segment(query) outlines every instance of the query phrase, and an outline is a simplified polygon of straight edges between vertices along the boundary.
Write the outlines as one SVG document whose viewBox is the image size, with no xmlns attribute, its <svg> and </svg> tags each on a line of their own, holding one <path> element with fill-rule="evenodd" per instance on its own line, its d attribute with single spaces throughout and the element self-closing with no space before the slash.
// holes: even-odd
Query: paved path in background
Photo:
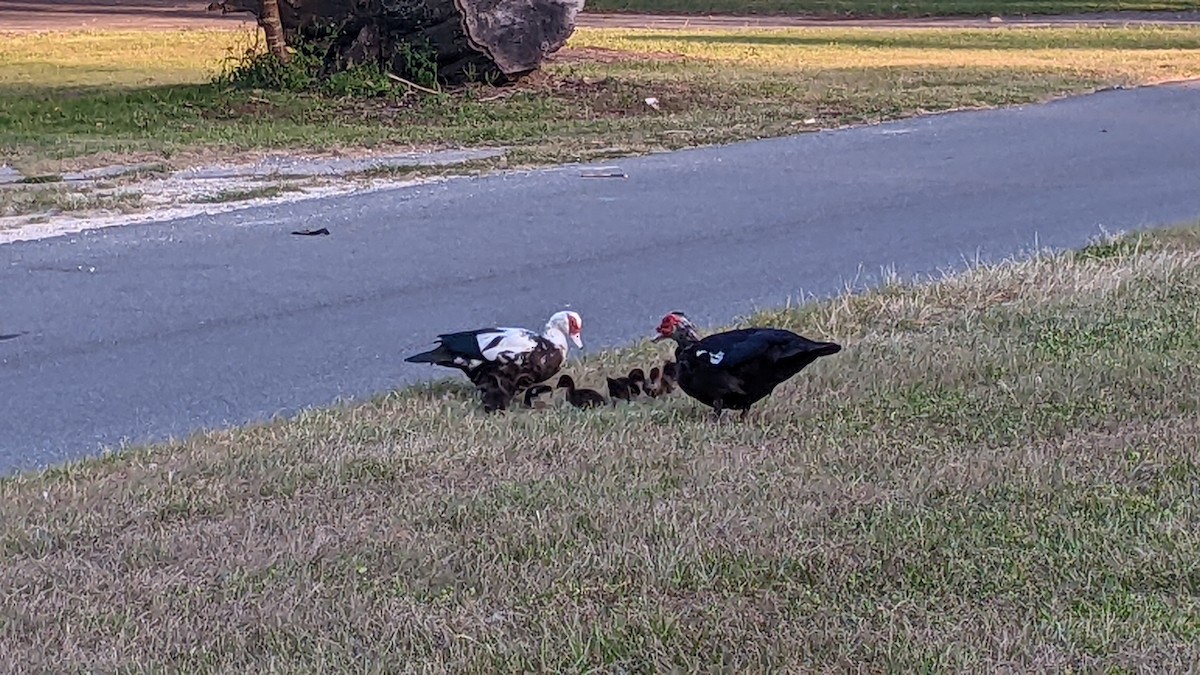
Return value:
<svg viewBox="0 0 1200 675">
<path fill-rule="evenodd" d="M 20 336 L 0 341 L 0 470 L 39 465 L 95 452 L 102 444 L 155 439 L 213 426 L 237 424 L 353 396 L 363 396 L 443 373 L 401 361 L 443 331 L 500 323 L 535 327 L 568 302 L 585 317 L 584 338 L 591 349 L 618 346 L 648 335 L 666 310 L 683 309 L 705 326 L 806 293 L 833 294 L 850 282 L 873 283 L 881 266 L 894 265 L 903 274 L 928 273 L 978 257 L 989 261 L 1040 246 L 1078 246 L 1099 232 L 1200 220 L 1200 82 L 1102 93 L 1026 107 L 942 115 L 873 126 L 614 161 L 627 178 L 581 178 L 579 167 L 563 167 L 239 211 L 0 246 L 0 333 Z M 331 236 L 296 237 L 292 229 L 329 227 Z"/>
<path fill-rule="evenodd" d="M 232 28 L 253 25 L 253 20 L 245 13 L 223 15 L 206 9 L 209 3 L 204 0 L 109 0 L 102 2 L 86 2 L 79 0 L 5 0 L 0 5 L 0 32 L 89 28 Z M 1111 25 L 1155 23 L 1200 24 L 1200 11 L 1192 12 L 1115 12 L 1052 17 L 1043 16 L 1005 17 L 1004 23 L 993 23 L 987 18 L 851 19 L 808 18 L 779 16 L 755 17 L 643 15 L 633 14 L 582 14 L 577 23 L 580 27 L 618 27 L 663 29 L 748 27 L 769 28 L 812 26 L 855 26 L 885 28 L 950 27 L 978 27 L 1080 25 Z"/>
<path fill-rule="evenodd" d="M 1080 26 L 1085 25 L 1108 26 L 1168 24 L 1175 25 L 1200 25 L 1200 11 L 1163 13 L 1147 12 L 1117 12 L 1059 16 L 1004 17 L 1002 21 L 994 22 L 989 18 L 951 17 L 880 19 L 813 18 L 778 16 L 758 17 L 617 14 L 582 14 L 576 24 L 582 27 L 669 29 L 708 28 L 783 28 L 806 27 L 857 27 L 887 29 L 910 28 L 982 28 Z"/>
</svg>

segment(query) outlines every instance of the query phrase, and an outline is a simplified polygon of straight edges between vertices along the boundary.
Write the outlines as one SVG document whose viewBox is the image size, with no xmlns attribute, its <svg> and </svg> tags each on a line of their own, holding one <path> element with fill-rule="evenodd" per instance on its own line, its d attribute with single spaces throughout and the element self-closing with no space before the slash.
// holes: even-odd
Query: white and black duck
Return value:
<svg viewBox="0 0 1200 675">
<path fill-rule="evenodd" d="M 524 328 L 492 327 L 438 335 L 438 345 L 433 349 L 405 358 L 406 363 L 427 363 L 458 369 L 465 373 L 479 391 L 485 410 L 489 412 L 506 409 L 511 400 L 523 390 L 554 377 L 565 363 L 570 343 L 582 348 L 582 320 L 578 312 L 560 311 L 551 316 L 540 334 Z"/>
<path fill-rule="evenodd" d="M 775 388 L 821 357 L 838 353 L 842 349 L 838 343 L 814 341 L 787 330 L 772 328 L 750 328 L 731 330 L 701 338 L 683 312 L 672 312 L 663 318 L 654 341 L 673 339 L 676 343 L 674 376 L 678 385 L 687 395 L 712 408 L 717 418 L 723 409 L 741 410 L 743 420 L 753 405 L 770 394 Z"/>
</svg>

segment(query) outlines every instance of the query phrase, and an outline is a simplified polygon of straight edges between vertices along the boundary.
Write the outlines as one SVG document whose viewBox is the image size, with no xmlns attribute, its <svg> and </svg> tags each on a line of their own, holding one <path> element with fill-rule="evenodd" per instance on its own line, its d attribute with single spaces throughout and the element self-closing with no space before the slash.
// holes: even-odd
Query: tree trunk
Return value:
<svg viewBox="0 0 1200 675">
<path fill-rule="evenodd" d="M 561 48 L 574 31 L 576 14 L 583 8 L 584 0 L 277 0 L 281 22 L 289 44 L 314 46 L 322 53 L 326 72 L 335 72 L 357 64 L 375 63 L 390 72 L 418 81 L 434 79 L 445 84 L 479 81 L 515 80 L 539 68 L 544 58 Z M 259 0 L 227 0 L 216 4 L 224 11 L 248 11 L 259 15 Z"/>
<path fill-rule="evenodd" d="M 257 16 L 258 25 L 263 29 L 269 52 L 283 63 L 288 63 L 290 59 L 278 4 L 280 0 L 260 0 L 260 11 Z"/>
</svg>

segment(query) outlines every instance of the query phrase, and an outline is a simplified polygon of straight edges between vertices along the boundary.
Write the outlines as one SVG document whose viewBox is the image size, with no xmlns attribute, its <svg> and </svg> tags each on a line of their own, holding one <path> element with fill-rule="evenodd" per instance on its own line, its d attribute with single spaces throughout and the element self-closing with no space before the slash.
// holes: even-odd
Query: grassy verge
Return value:
<svg viewBox="0 0 1200 675">
<path fill-rule="evenodd" d="M 274 197 L 290 192 L 299 191 L 299 188 L 282 185 L 267 185 L 262 187 L 243 189 L 235 189 L 223 190 L 214 194 L 197 197 L 192 199 L 193 203 L 224 203 Z"/>
<path fill-rule="evenodd" d="M 458 384 L 412 389 L 351 409 L 307 413 L 295 421 L 234 431 L 0 482 L 0 592 L 7 606 L 0 627 L 0 660 L 9 670 L 166 667 L 208 671 L 333 668 L 419 663 L 442 672 L 646 672 L 719 666 L 742 672 L 786 668 L 927 670 L 1109 668 L 1179 671 L 1200 658 L 1200 503 L 1194 486 L 1200 478 L 1200 230 L 1095 245 L 1081 253 L 987 267 L 925 286 L 899 285 L 758 318 L 844 343 L 845 351 L 817 364 L 776 393 L 748 423 L 712 423 L 683 395 L 588 413 L 565 406 L 486 417 Z M 662 358 L 665 347 L 647 344 L 569 369 L 585 386 L 603 383 L 599 374 Z"/>
<path fill-rule="evenodd" d="M 206 83 L 220 69 L 223 56 L 249 44 L 250 34 L 230 31 L 118 32 L 7 36 L 0 44 L 0 153 L 27 171 L 48 173 L 125 158 L 181 162 L 275 148 L 511 146 L 510 164 L 565 161 L 724 142 L 956 108 L 1022 103 L 1106 85 L 1144 83 L 1200 75 L 1200 29 L 1124 29 L 879 31 L 834 29 L 751 32 L 673 32 L 580 30 L 545 73 L 511 91 L 478 90 L 451 97 L 394 90 L 382 96 L 354 98 L 233 90 Z M 647 96 L 660 100 L 658 111 L 644 103 Z"/>
<path fill-rule="evenodd" d="M 52 186 L 13 188 L 0 189 L 0 218 L 35 213 L 70 212 L 92 210 L 131 211 L 137 209 L 141 201 L 141 195 L 133 192 L 125 192 L 117 194 Z"/>
<path fill-rule="evenodd" d="M 768 14 L 827 17 L 885 17 L 1063 15 L 1099 12 L 1133 11 L 1142 12 L 1167 11 L 1197 11 L 1196 3 L 1186 0 L 916 0 L 910 1 L 882 0 L 588 0 L 587 9 L 591 12 L 624 12 L 688 14 Z"/>
</svg>

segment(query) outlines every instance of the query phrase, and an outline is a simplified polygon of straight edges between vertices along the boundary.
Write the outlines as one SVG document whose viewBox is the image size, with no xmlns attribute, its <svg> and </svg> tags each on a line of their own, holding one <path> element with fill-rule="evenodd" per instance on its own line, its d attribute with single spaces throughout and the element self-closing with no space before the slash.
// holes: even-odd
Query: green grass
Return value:
<svg viewBox="0 0 1200 675">
<path fill-rule="evenodd" d="M 732 32 L 580 30 L 547 70 L 513 90 L 474 89 L 449 97 L 395 90 L 381 97 L 354 98 L 239 90 L 208 83 L 222 68 L 222 59 L 250 44 L 250 34 L 235 31 L 97 32 L 7 36 L 0 44 L 0 153 L 28 172 L 51 173 L 123 159 L 188 163 L 266 149 L 380 147 L 511 146 L 511 165 L 586 159 L 786 134 L 809 129 L 890 119 L 927 111 L 1023 103 L 1107 85 L 1126 85 L 1200 76 L 1200 29 L 946 30 L 894 31 L 831 29 Z M 657 96 L 661 110 L 652 110 L 643 99 Z"/>
<path fill-rule="evenodd" d="M 304 413 L 299 419 L 209 435 L 0 482 L 0 646 L 4 669 L 239 671 L 381 670 L 385 664 L 416 664 L 435 672 L 842 671 L 1132 670 L 1177 673 L 1200 659 L 1200 322 L 1200 230 L 1182 230 L 974 270 L 930 284 L 891 283 L 875 291 L 767 314 L 755 320 L 845 345 L 782 387 L 745 423 L 715 423 L 683 394 L 585 413 L 557 401 L 552 409 L 485 416 L 458 382 L 419 387 L 353 407 Z M 583 386 L 602 386 L 604 375 L 665 358 L 666 346 L 645 344 L 569 366 Z M 660 317 L 645 316 L 648 334 Z"/>
<path fill-rule="evenodd" d="M 268 185 L 254 188 L 234 189 L 225 190 L 209 195 L 200 196 L 190 200 L 195 203 L 225 203 L 275 197 L 290 192 L 300 191 L 299 187 L 284 185 Z"/>
<path fill-rule="evenodd" d="M 1134 11 L 1195 11 L 1200 8 L 1191 0 L 961 0 L 880 1 L 876 0 L 589 0 L 587 7 L 588 12 L 630 12 L 676 14 L 763 14 L 831 17 L 888 17 L 1062 15 L 1099 12 Z"/>
</svg>

